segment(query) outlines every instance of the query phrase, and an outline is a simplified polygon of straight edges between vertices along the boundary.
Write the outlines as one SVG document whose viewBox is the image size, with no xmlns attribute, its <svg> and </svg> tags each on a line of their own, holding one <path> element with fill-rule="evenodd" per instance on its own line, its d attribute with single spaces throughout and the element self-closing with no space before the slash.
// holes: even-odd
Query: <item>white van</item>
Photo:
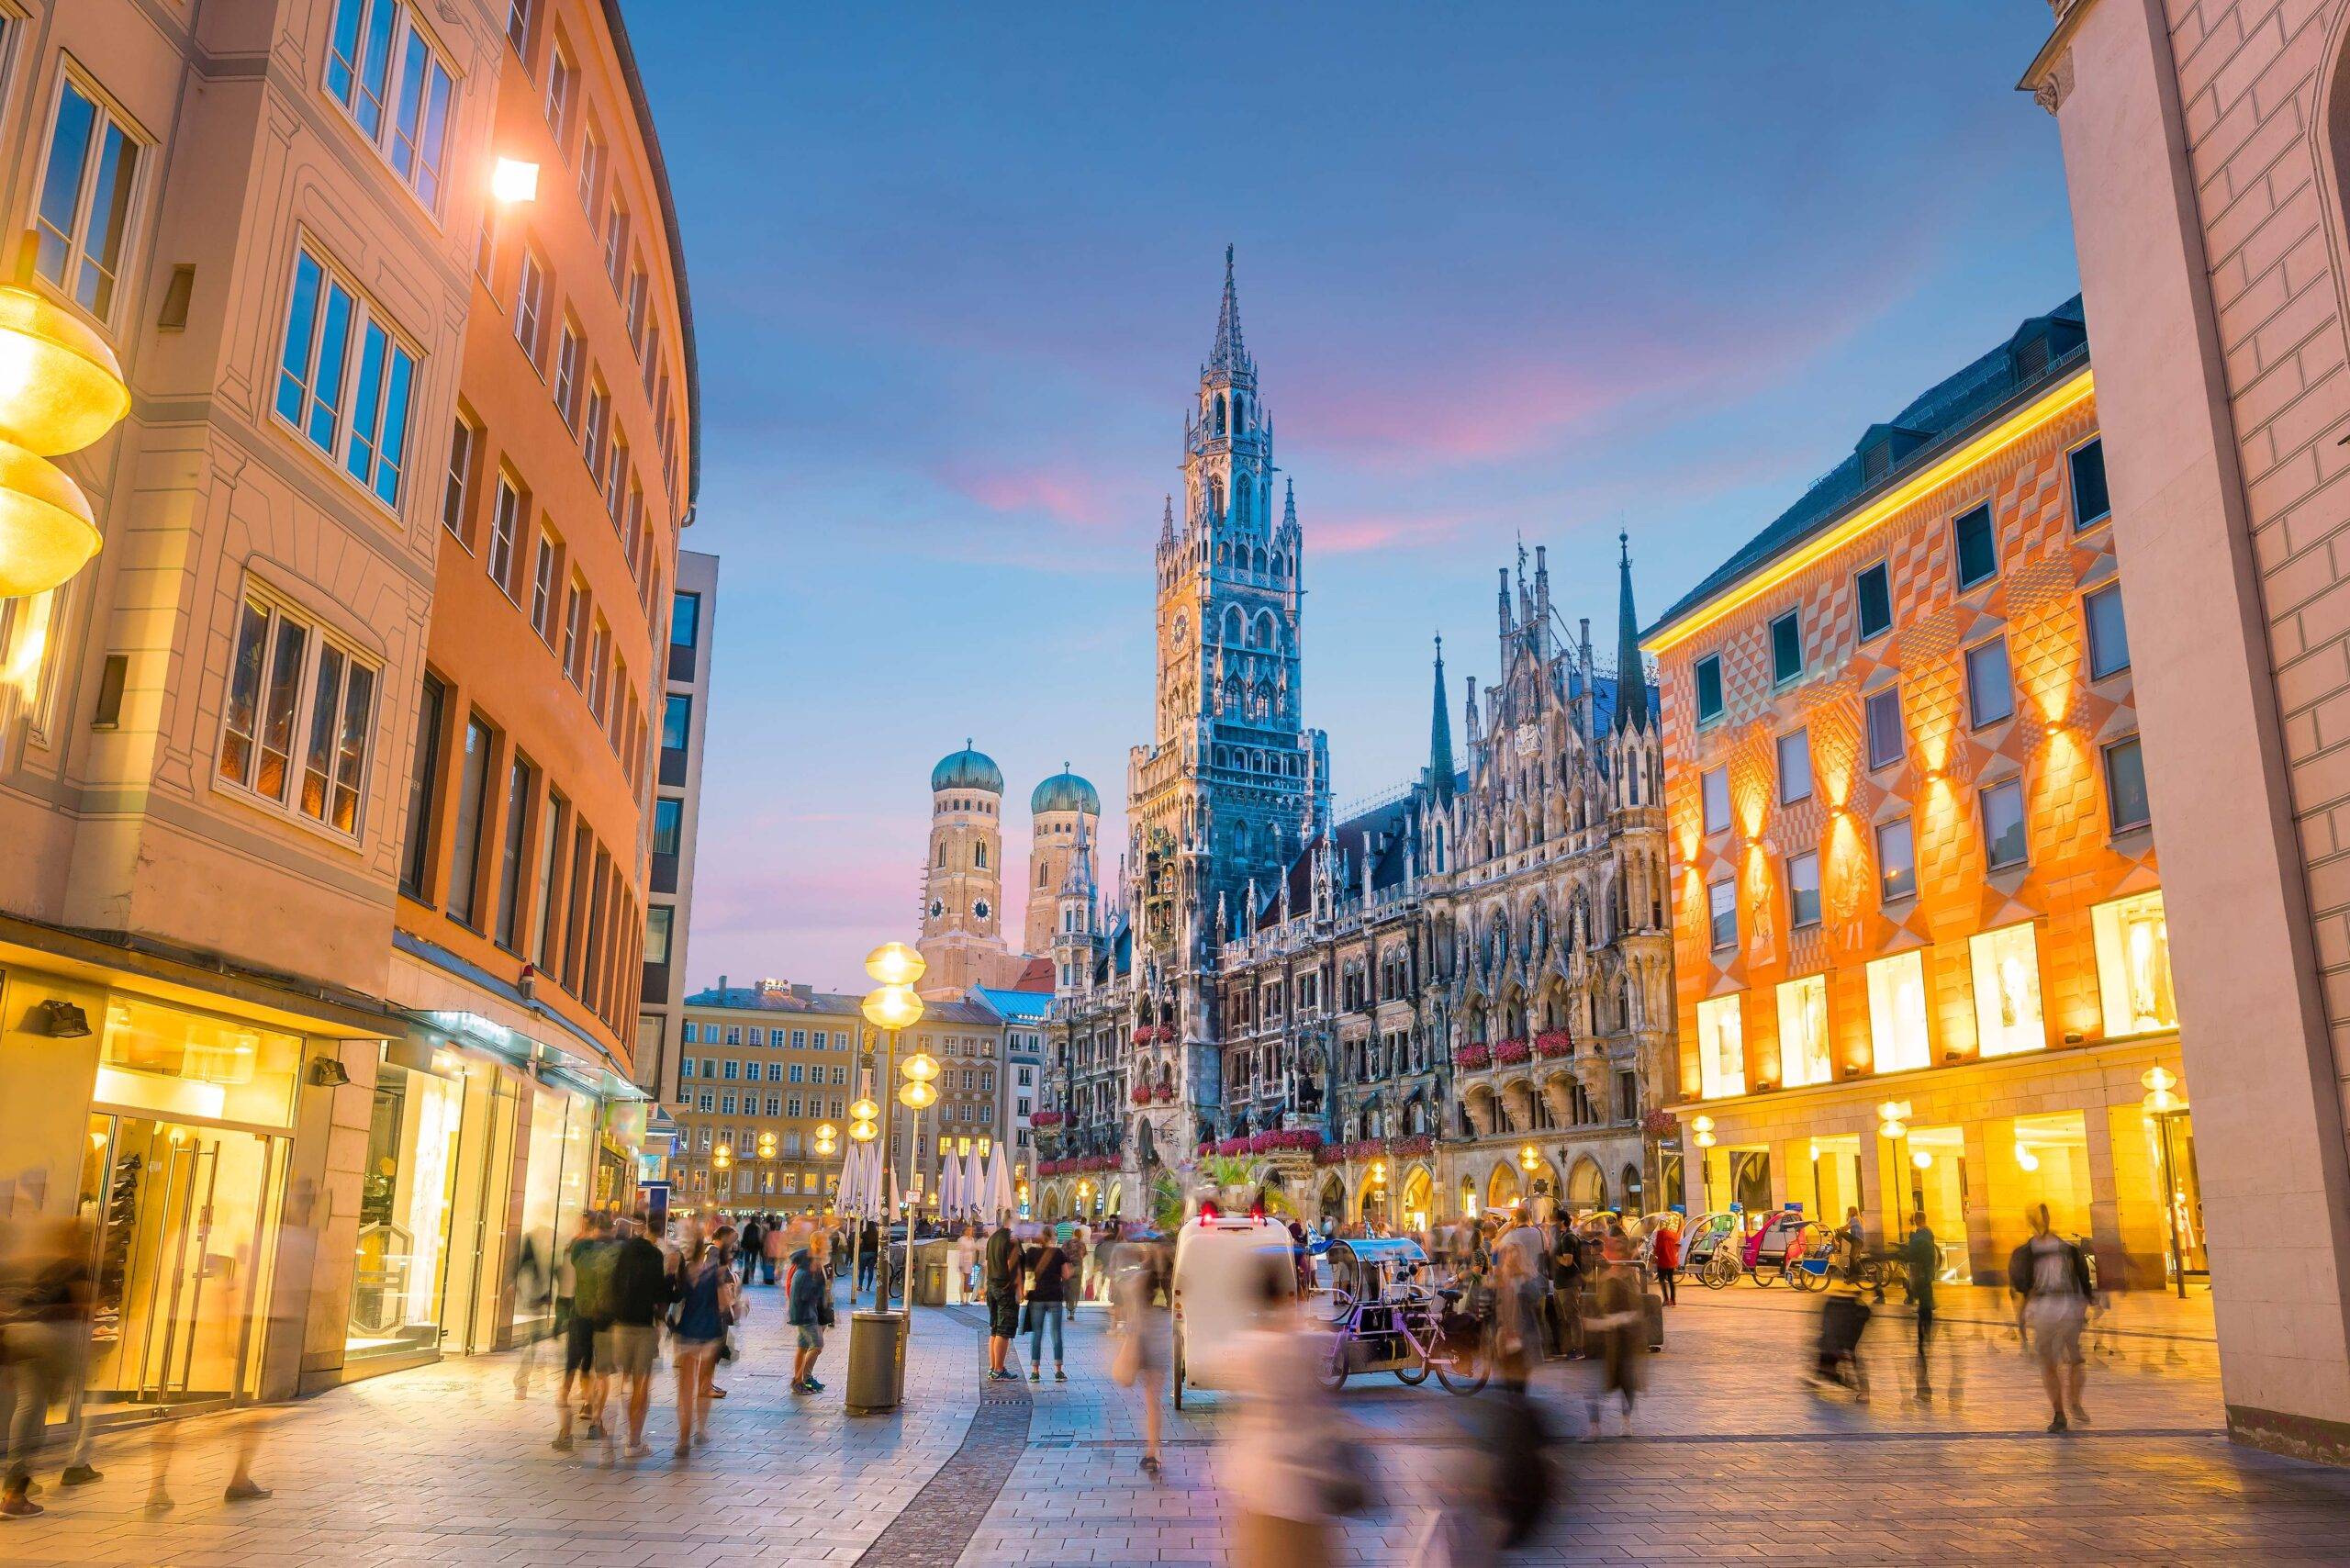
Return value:
<svg viewBox="0 0 2350 1568">
<path fill-rule="evenodd" d="M 1185 1222 L 1177 1236 L 1172 1275 L 1173 1400 L 1182 1409 L 1186 1389 L 1221 1390 L 1238 1387 L 1234 1366 L 1236 1340 L 1253 1327 L 1263 1280 L 1270 1273 L 1293 1293 L 1295 1277 L 1290 1232 L 1282 1223 L 1259 1214 L 1225 1215 L 1204 1204 L 1199 1214 Z"/>
</svg>

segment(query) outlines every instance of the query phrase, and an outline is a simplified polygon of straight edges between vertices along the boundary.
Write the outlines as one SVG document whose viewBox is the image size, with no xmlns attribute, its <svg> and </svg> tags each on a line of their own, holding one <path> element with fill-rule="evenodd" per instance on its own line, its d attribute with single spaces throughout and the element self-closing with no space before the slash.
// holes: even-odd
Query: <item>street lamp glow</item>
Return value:
<svg viewBox="0 0 2350 1568">
<path fill-rule="evenodd" d="M 1519 1155 L 1519 1162 L 1523 1170 L 1531 1174 L 1539 1169 L 1541 1161 L 1539 1152 L 1533 1144 L 1528 1143 L 1522 1147 Z"/>
<path fill-rule="evenodd" d="M 875 1121 L 866 1118 L 852 1120 L 848 1134 L 852 1139 L 861 1143 L 870 1142 L 878 1135 Z"/>
<path fill-rule="evenodd" d="M 908 984 L 885 984 L 863 998 L 861 1010 L 866 1019 L 878 1027 L 894 1031 L 910 1027 L 920 1021 L 926 1009 Z"/>
<path fill-rule="evenodd" d="M 898 1096 L 900 1103 L 915 1111 L 922 1110 L 935 1103 L 939 1092 L 928 1081 L 914 1080 L 907 1082 L 899 1090 Z"/>
<path fill-rule="evenodd" d="M 881 985 L 910 987 L 919 980 L 926 971 L 926 962 L 917 950 L 905 944 L 892 941 L 877 947 L 866 958 L 865 967 L 869 977 Z"/>
<path fill-rule="evenodd" d="M 0 438 L 39 456 L 50 456 L 84 448 L 112 429 L 129 411 L 129 394 L 116 356 L 98 334 L 69 311 L 30 289 L 14 285 L 0 286 Z"/>
<path fill-rule="evenodd" d="M 491 178 L 491 195 L 503 206 L 535 201 L 540 166 L 535 162 L 500 156 L 494 162 Z"/>
<path fill-rule="evenodd" d="M 872 1121 L 878 1118 L 880 1107 L 870 1098 L 861 1095 L 848 1104 L 847 1113 L 852 1121 Z"/>
<path fill-rule="evenodd" d="M 906 1058 L 901 1065 L 901 1075 L 911 1082 L 928 1082 L 938 1078 L 942 1069 L 935 1058 L 919 1051 Z"/>
<path fill-rule="evenodd" d="M 1700 1115 L 1694 1118 L 1691 1123 L 1692 1139 L 1695 1145 L 1701 1149 L 1714 1147 L 1716 1142 L 1715 1124 L 1711 1116 Z"/>
</svg>

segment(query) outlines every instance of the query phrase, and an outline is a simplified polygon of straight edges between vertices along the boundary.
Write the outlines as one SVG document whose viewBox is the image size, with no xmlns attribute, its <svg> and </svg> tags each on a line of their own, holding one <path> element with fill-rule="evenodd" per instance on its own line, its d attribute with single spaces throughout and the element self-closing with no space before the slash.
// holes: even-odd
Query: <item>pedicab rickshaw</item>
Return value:
<svg viewBox="0 0 2350 1568">
<path fill-rule="evenodd" d="M 1334 1328 L 1328 1356 L 1318 1374 L 1325 1386 L 1336 1391 L 1355 1372 L 1391 1372 L 1404 1384 L 1416 1387 L 1433 1372 L 1444 1387 L 1456 1394 L 1472 1394 L 1483 1386 L 1490 1372 L 1483 1353 L 1482 1325 L 1462 1309 L 1464 1292 L 1434 1284 L 1425 1249 L 1408 1238 L 1334 1238 L 1326 1255 L 1331 1271 Z"/>
</svg>

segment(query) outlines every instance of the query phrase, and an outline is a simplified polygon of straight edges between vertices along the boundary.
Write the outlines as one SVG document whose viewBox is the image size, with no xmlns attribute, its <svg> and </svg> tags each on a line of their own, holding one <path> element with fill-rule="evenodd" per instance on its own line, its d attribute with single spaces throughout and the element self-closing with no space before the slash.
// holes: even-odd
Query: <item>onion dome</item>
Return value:
<svg viewBox="0 0 2350 1568">
<path fill-rule="evenodd" d="M 1101 801 L 1097 790 L 1088 780 L 1068 770 L 1065 763 L 1064 770 L 1042 781 L 1031 795 L 1031 814 L 1074 812 L 1097 817 L 1101 814 Z"/>
<path fill-rule="evenodd" d="M 1003 775 L 993 759 L 973 748 L 968 739 L 965 748 L 943 757 L 934 767 L 931 778 L 931 786 L 934 793 L 956 789 L 975 790 L 1001 796 L 1004 787 Z"/>
</svg>

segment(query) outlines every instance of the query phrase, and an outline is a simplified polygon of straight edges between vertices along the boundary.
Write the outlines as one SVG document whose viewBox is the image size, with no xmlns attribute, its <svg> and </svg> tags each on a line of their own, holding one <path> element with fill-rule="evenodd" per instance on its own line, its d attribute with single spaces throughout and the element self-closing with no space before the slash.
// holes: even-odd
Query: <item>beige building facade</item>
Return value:
<svg viewBox="0 0 2350 1568">
<path fill-rule="evenodd" d="M 2099 338 L 2099 400 L 2120 551 L 2128 563 L 2135 618 L 2164 632 L 2143 642 L 2135 676 L 2151 796 L 2163 819 L 2189 825 L 2164 841 L 2177 1000 L 2202 1165 L 2223 1390 L 2232 1433 L 2263 1446 L 2336 1459 L 2350 1457 L 2350 1146 L 2344 1135 L 2350 1018 L 2350 778 L 2337 715 L 2350 689 L 2350 586 L 2343 558 L 2350 356 L 2350 4 L 2268 0 L 2058 0 L 2053 28 L 2022 82 L 2057 118 L 2070 189 L 2086 308 Z"/>
</svg>

